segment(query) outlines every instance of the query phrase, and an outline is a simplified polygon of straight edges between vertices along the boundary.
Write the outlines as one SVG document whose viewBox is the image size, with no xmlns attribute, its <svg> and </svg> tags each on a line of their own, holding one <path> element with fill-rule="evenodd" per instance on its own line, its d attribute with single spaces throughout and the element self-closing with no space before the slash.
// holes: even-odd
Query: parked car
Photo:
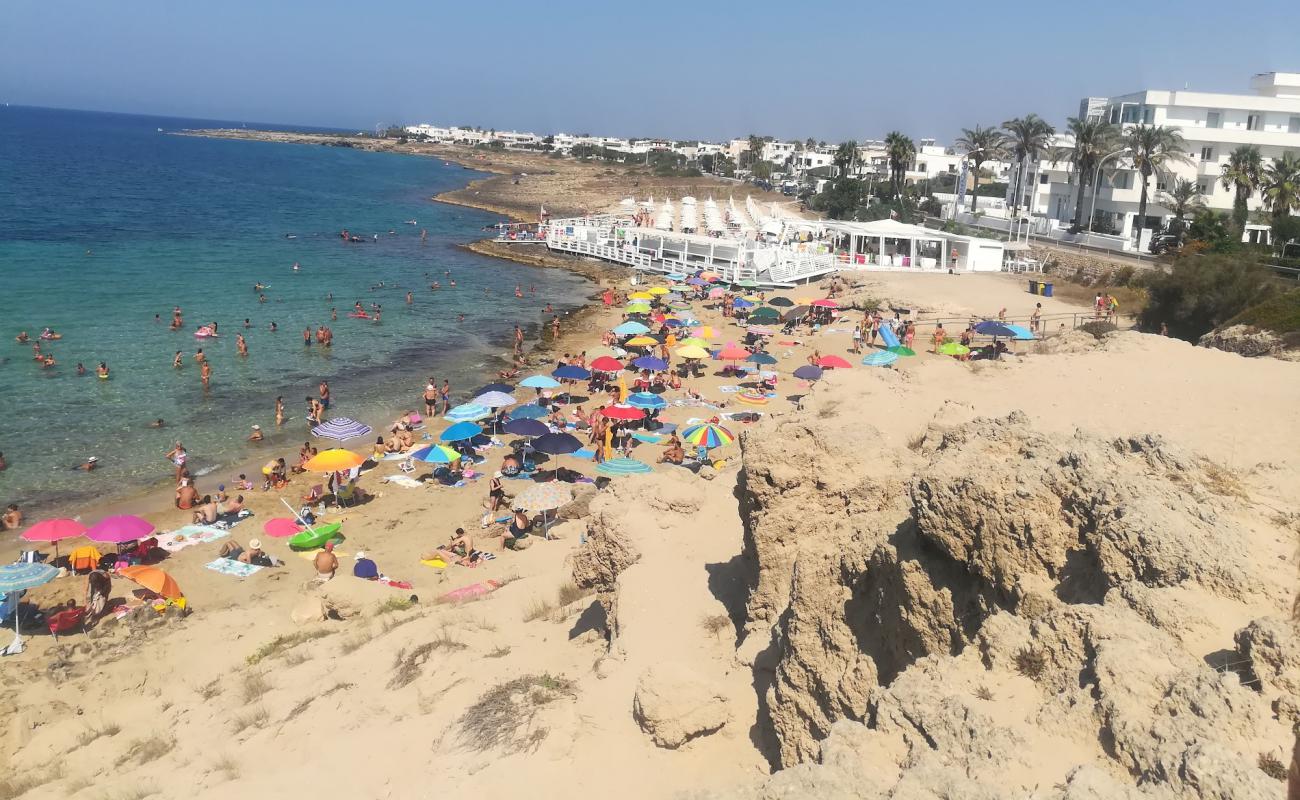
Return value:
<svg viewBox="0 0 1300 800">
<path fill-rule="evenodd" d="M 1177 235 L 1169 233 L 1158 233 L 1152 237 L 1149 247 L 1149 251 L 1155 255 L 1162 255 L 1180 250 L 1183 245 Z"/>
</svg>

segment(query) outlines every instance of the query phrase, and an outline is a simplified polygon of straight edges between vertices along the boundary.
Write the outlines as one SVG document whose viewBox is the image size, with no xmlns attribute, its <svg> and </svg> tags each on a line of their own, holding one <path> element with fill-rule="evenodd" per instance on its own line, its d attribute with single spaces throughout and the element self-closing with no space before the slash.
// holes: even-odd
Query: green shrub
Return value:
<svg viewBox="0 0 1300 800">
<path fill-rule="evenodd" d="M 1242 324 L 1265 329 L 1284 334 L 1300 331 L 1300 287 L 1277 295 L 1249 308 L 1230 319 L 1227 324 L 1231 325 Z"/>
<path fill-rule="evenodd" d="M 1139 315 L 1139 325 L 1143 330 L 1157 331 L 1162 323 L 1167 324 L 1170 335 L 1192 342 L 1246 310 L 1267 300 L 1277 293 L 1277 282 L 1266 269 L 1247 260 L 1227 255 L 1209 253 L 1181 257 L 1172 263 L 1168 271 L 1153 271 L 1145 280 L 1148 297 L 1147 305 Z"/>
</svg>

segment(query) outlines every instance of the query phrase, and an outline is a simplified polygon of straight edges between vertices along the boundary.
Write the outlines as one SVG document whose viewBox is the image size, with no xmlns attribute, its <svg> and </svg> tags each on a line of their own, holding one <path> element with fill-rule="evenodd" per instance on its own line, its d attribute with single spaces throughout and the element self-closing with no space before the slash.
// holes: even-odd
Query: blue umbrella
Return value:
<svg viewBox="0 0 1300 800">
<path fill-rule="evenodd" d="M 777 363 L 777 359 L 769 354 L 764 352 L 755 352 L 745 359 L 746 361 L 760 365 L 771 365 Z"/>
<path fill-rule="evenodd" d="M 509 420 L 505 426 L 505 431 L 510 434 L 518 436 L 531 437 L 546 436 L 550 431 L 549 427 L 537 419 L 523 418 Z"/>
<path fill-rule="evenodd" d="M 455 423 L 447 429 L 439 436 L 440 441 L 447 442 L 453 442 L 462 441 L 474 438 L 483 432 L 483 428 L 473 422 L 467 421 Z"/>
<path fill-rule="evenodd" d="M 449 410 L 444 419 L 454 422 L 465 421 L 473 421 L 485 418 L 492 415 L 491 409 L 475 403 L 467 403 L 454 407 Z"/>
<path fill-rule="evenodd" d="M 519 385 L 527 388 L 542 389 L 555 388 L 561 385 L 560 383 L 550 376 L 540 374 L 531 376 L 521 381 Z"/>
<path fill-rule="evenodd" d="M 891 365 L 900 357 L 895 353 L 885 350 L 871 353 L 864 357 L 862 364 L 866 366 L 875 366 L 882 367 Z"/>
<path fill-rule="evenodd" d="M 344 417 L 335 417 L 312 429 L 312 434 L 319 437 L 343 441 L 364 436 L 372 432 L 371 427 Z"/>
<path fill-rule="evenodd" d="M 668 369 L 668 363 L 656 357 L 648 356 L 644 356 L 633 360 L 633 365 L 639 369 L 654 371 L 660 371 Z"/>
<path fill-rule="evenodd" d="M 632 458 L 616 458 L 603 462 L 595 468 L 598 473 L 611 476 L 622 476 L 649 473 L 653 471 L 650 465 Z"/>
<path fill-rule="evenodd" d="M 682 281 L 687 277 L 683 274 L 677 273 L 670 273 L 665 277 L 671 281 Z"/>
<path fill-rule="evenodd" d="M 444 445 L 432 445 L 410 452 L 409 458 L 427 463 L 448 464 L 453 463 L 462 457 L 460 453 Z"/>
<path fill-rule="evenodd" d="M 738 298 L 733 301 L 733 306 L 736 308 L 747 308 L 754 307 L 755 303 Z"/>
<path fill-rule="evenodd" d="M 639 392 L 630 395 L 626 404 L 638 408 L 652 410 L 665 408 L 668 404 L 659 396 L 649 392 Z"/>
<path fill-rule="evenodd" d="M 805 365 L 794 370 L 793 375 L 797 378 L 813 381 L 820 379 L 822 376 L 822 370 L 816 366 L 810 365 Z"/>
<path fill-rule="evenodd" d="M 629 321 L 619 325 L 613 329 L 614 333 L 621 336 L 631 336 L 646 333 L 650 330 L 646 325 L 633 321 Z"/>
<path fill-rule="evenodd" d="M 1003 323 L 995 321 L 987 320 L 979 323 L 974 326 L 975 332 L 979 334 L 998 337 L 1016 337 L 1016 332 Z"/>
<path fill-rule="evenodd" d="M 532 444 L 535 450 L 552 455 L 560 455 L 574 453 L 582 448 L 581 442 L 575 437 L 566 433 L 549 433 L 534 440 Z"/>
<path fill-rule="evenodd" d="M 708 282 L 700 278 L 696 277 L 692 277 L 685 281 L 688 285 L 697 286 L 703 286 L 708 284 Z"/>
<path fill-rule="evenodd" d="M 511 420 L 528 419 L 538 419 L 549 416 L 549 411 L 541 406 L 534 404 L 525 404 L 516 407 L 509 412 L 508 417 Z"/>
<path fill-rule="evenodd" d="M 491 392 L 499 392 L 508 394 L 513 391 L 513 387 L 509 385 L 501 383 L 492 383 L 476 389 L 473 395 L 477 396 Z"/>
<path fill-rule="evenodd" d="M 558 379 L 579 380 L 585 380 L 591 378 L 591 373 L 584 368 L 576 365 L 570 365 L 566 364 L 559 367 L 552 372 L 552 376 Z"/>
<path fill-rule="evenodd" d="M 0 595 L 7 595 L 13 592 L 19 592 L 45 584 L 57 576 L 59 570 L 50 565 L 42 563 L 18 563 L 0 566 Z M 19 606 L 19 596 L 14 596 L 12 604 L 15 611 L 14 618 L 15 640 L 5 651 L 9 653 L 19 653 L 24 649 L 20 628 L 21 610 Z"/>
<path fill-rule="evenodd" d="M 686 323 L 679 319 L 667 319 L 663 321 L 663 325 L 672 328 L 683 327 Z"/>
<path fill-rule="evenodd" d="M 1036 338 L 1032 331 L 1023 326 L 1011 324 L 1007 324 L 1006 327 L 1014 332 L 1015 336 L 1014 338 L 1021 340 L 1031 340 Z"/>
</svg>

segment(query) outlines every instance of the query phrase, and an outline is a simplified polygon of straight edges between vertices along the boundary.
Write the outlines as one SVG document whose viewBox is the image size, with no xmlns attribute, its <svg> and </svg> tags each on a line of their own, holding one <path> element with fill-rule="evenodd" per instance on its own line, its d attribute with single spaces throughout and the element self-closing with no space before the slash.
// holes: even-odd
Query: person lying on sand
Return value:
<svg viewBox="0 0 1300 800">
<path fill-rule="evenodd" d="M 282 566 L 282 564 L 265 552 L 262 548 L 261 542 L 257 539 L 251 539 L 249 543 L 249 548 L 236 557 L 238 561 L 252 565 L 266 567 Z"/>
<path fill-rule="evenodd" d="M 463 528 L 458 528 L 446 544 L 439 546 L 431 553 L 422 554 L 419 558 L 423 561 L 437 559 L 441 559 L 447 562 L 469 567 L 477 566 L 477 558 L 473 555 L 475 551 L 473 539 L 467 535 Z"/>
</svg>

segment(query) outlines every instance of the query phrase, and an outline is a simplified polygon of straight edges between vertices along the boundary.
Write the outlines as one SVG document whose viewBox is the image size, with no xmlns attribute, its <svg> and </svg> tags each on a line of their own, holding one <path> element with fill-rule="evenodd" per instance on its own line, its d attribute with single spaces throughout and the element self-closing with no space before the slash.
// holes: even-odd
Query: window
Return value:
<svg viewBox="0 0 1300 800">
<path fill-rule="evenodd" d="M 1154 121 L 1154 108 L 1144 106 L 1142 109 L 1142 122 L 1145 124 L 1152 124 Z"/>
<path fill-rule="evenodd" d="M 1157 176 L 1157 185 L 1156 187 L 1157 191 L 1167 191 L 1167 185 L 1165 180 L 1163 176 Z"/>
<path fill-rule="evenodd" d="M 1215 157 L 1214 154 L 1214 148 L 1209 146 L 1201 147 L 1200 156 L 1201 161 L 1206 162 L 1213 161 Z"/>
<path fill-rule="evenodd" d="M 1109 110 L 1109 122 L 1112 124 L 1118 124 L 1120 121 L 1120 109 L 1116 106 L 1111 106 Z"/>
<path fill-rule="evenodd" d="M 1289 118 L 1288 131 L 1290 133 L 1300 133 L 1300 116 L 1294 116 Z"/>
<path fill-rule="evenodd" d="M 1206 195 L 1210 194 L 1212 183 L 1209 178 L 1199 178 L 1197 184 L 1197 189 L 1199 194 Z"/>
<path fill-rule="evenodd" d="M 1207 112 L 1206 123 L 1206 127 L 1209 128 L 1216 129 L 1221 127 L 1221 112 L 1217 111 Z"/>
<path fill-rule="evenodd" d="M 1247 118 L 1247 130 L 1256 131 L 1262 130 L 1262 114 L 1249 114 Z"/>
<path fill-rule="evenodd" d="M 1121 115 L 1121 122 L 1126 124 L 1131 123 L 1137 123 L 1139 120 L 1140 107 L 1135 104 L 1123 104 Z"/>
<path fill-rule="evenodd" d="M 1039 183 L 1045 185 L 1050 184 L 1049 175 L 1045 173 L 1039 173 Z"/>
</svg>

